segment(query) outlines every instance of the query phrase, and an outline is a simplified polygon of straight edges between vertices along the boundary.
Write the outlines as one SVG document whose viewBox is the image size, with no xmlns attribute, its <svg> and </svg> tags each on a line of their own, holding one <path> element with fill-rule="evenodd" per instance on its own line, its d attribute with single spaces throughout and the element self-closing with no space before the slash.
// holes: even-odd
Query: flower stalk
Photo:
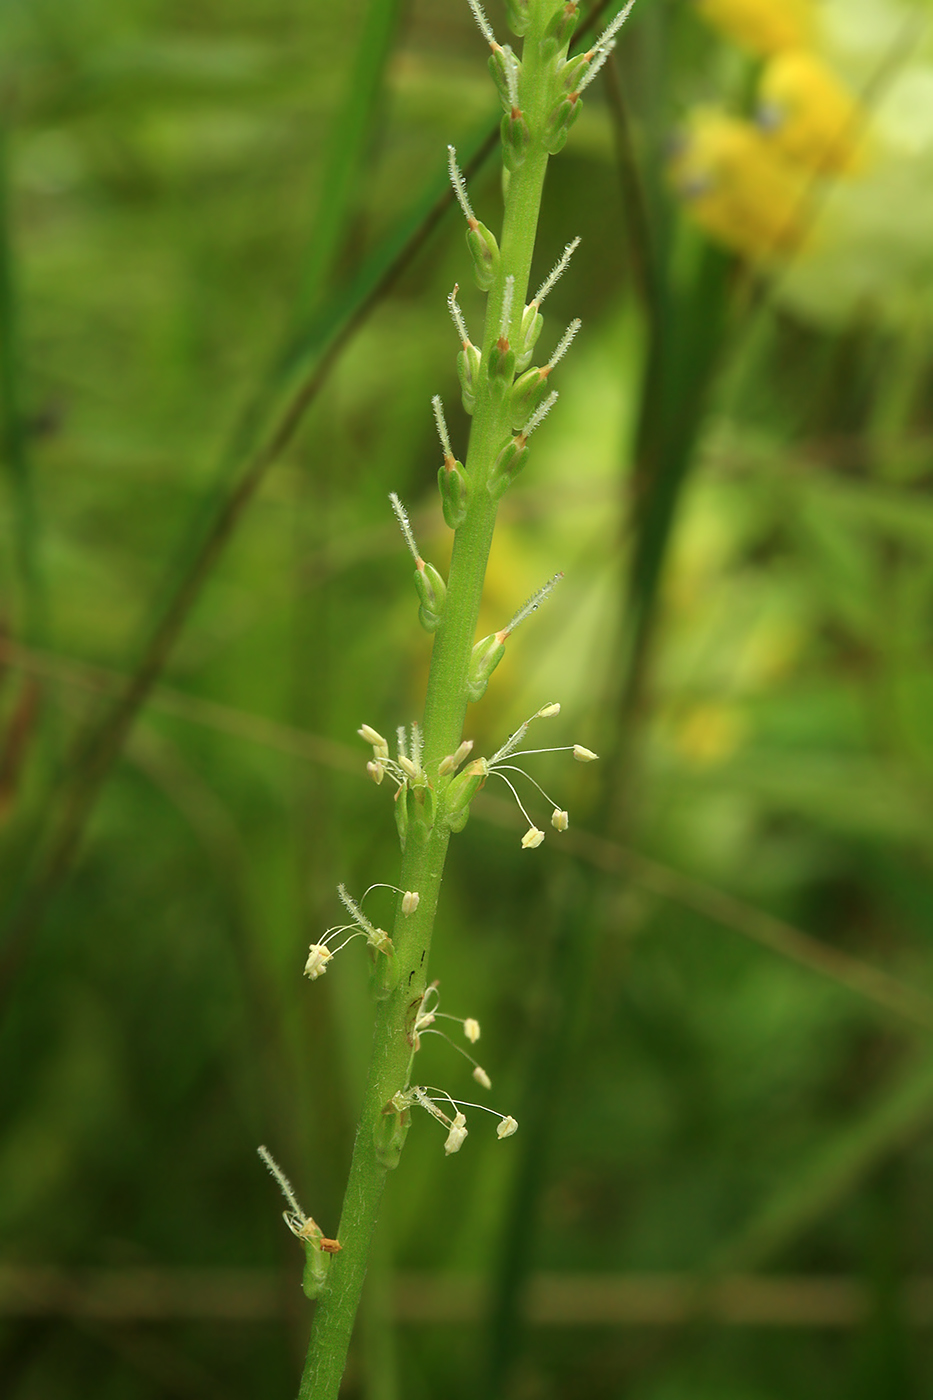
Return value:
<svg viewBox="0 0 933 1400">
<path fill-rule="evenodd" d="M 425 1009 L 430 948 L 450 834 L 465 825 L 470 800 L 493 767 L 479 759 L 457 774 L 472 745 L 462 737 L 469 702 L 480 695 L 508 634 L 554 585 L 546 585 L 495 640 L 498 650 L 477 660 L 475 641 L 485 574 L 500 499 L 515 470 L 503 471 L 500 457 L 514 439 L 516 358 L 531 352 L 540 330 L 540 303 L 569 260 L 572 244 L 530 306 L 525 306 L 548 156 L 558 147 L 554 134 L 566 96 L 561 76 L 576 19 L 575 0 L 523 0 L 508 10 L 515 30 L 524 40 L 520 58 L 498 45 L 477 0 L 470 0 L 477 22 L 503 72 L 504 158 L 508 173 L 501 238 L 498 242 L 475 214 L 451 148 L 450 175 L 467 224 L 467 240 L 477 282 L 488 293 L 482 349 L 471 345 L 454 293 L 448 303 L 463 347 L 461 381 L 473 419 L 465 466 L 455 459 L 438 399 L 433 405 L 444 456 L 440 483 L 447 521 L 456 531 L 446 591 L 421 558 L 401 502 L 393 496 L 393 507 L 415 562 L 421 621 L 434 638 L 422 725 L 412 726 L 411 745 L 402 730 L 396 762 L 379 732 L 364 724 L 359 734 L 374 747 L 368 770 L 378 784 L 387 773 L 396 785 L 395 810 L 403 849 L 392 938 L 373 927 L 354 903 L 342 894 L 351 916 L 350 935 L 364 934 L 378 970 L 383 938 L 394 963 L 391 979 L 378 978 L 372 1057 L 335 1249 L 320 1289 L 299 1400 L 335 1400 L 340 1385 L 387 1173 L 398 1163 L 415 1106 L 448 1126 L 447 1153 L 458 1151 L 468 1135 L 462 1108 L 479 1108 L 499 1116 L 498 1136 L 505 1139 L 517 1130 L 514 1118 L 412 1083 L 413 1060 L 433 1011 Z M 527 438 L 555 399 L 540 393 L 520 419 L 520 450 L 527 454 Z M 527 370 L 544 384 L 577 330 L 576 322 L 545 370 Z M 312 976 L 321 974 L 328 960 L 326 942 L 312 947 Z M 478 1037 L 479 1025 L 469 1017 L 463 1024 L 468 1040 Z M 564 830 L 567 816 L 555 807 L 554 828 Z M 486 1089 L 490 1079 L 478 1065 L 473 1077 Z M 495 756 L 512 756 L 517 741 Z M 575 756 L 593 755 L 576 745 Z M 539 714 L 557 714 L 553 704 Z"/>
</svg>

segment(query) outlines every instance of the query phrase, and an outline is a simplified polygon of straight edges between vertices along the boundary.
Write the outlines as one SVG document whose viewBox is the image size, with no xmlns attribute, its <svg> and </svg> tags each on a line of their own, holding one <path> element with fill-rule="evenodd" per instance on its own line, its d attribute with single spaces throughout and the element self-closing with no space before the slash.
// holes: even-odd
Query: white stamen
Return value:
<svg viewBox="0 0 933 1400">
<path fill-rule="evenodd" d="M 505 280 L 499 326 L 499 340 L 508 342 L 509 337 L 509 330 L 510 326 L 515 282 L 514 276 L 510 275 Z"/>
<path fill-rule="evenodd" d="M 309 951 L 309 955 L 303 972 L 313 981 L 326 972 L 327 964 L 334 955 L 324 944 L 311 944 Z"/>
<path fill-rule="evenodd" d="M 511 635 L 518 626 L 531 615 L 548 596 L 564 576 L 562 572 L 558 572 L 534 594 L 513 617 L 507 627 L 503 629 L 501 634 L 503 637 Z"/>
<path fill-rule="evenodd" d="M 403 896 L 401 904 L 402 913 L 407 916 L 415 912 L 420 901 L 420 893 L 413 891 L 406 891 Z"/>
<path fill-rule="evenodd" d="M 458 747 L 455 753 L 445 756 L 439 764 L 439 775 L 444 776 L 455 771 L 461 765 L 472 750 L 474 742 L 473 740 L 464 740 Z"/>
<path fill-rule="evenodd" d="M 505 770 L 512 771 L 519 773 L 536 788 L 549 804 L 556 809 L 557 805 L 554 800 L 532 776 L 519 766 L 513 764 L 504 763 L 496 765 L 493 771 L 500 774 Z"/>
<path fill-rule="evenodd" d="M 458 1112 L 453 1121 L 445 1145 L 445 1154 L 450 1155 L 458 1151 L 469 1132 L 466 1127 L 466 1119 L 464 1113 Z"/>
<path fill-rule="evenodd" d="M 500 770 L 496 769 L 495 772 L 510 789 L 523 815 L 528 822 L 532 832 L 535 831 L 534 823 L 524 807 L 517 791 L 514 785 Z M 527 834 L 522 843 L 523 847 L 526 847 Z M 540 844 L 540 841 L 531 843 L 535 845 Z M 540 840 L 544 839 L 542 832 Z"/>
<path fill-rule="evenodd" d="M 397 494 L 392 492 L 389 497 L 394 512 L 406 543 L 416 563 L 420 563 L 421 559 L 407 513 Z"/>
<path fill-rule="evenodd" d="M 479 223 L 470 204 L 466 189 L 465 181 L 456 161 L 456 151 L 452 145 L 448 145 L 448 161 L 450 177 L 455 194 L 468 224 L 472 229 Z"/>
<path fill-rule="evenodd" d="M 469 1017 L 464 1019 L 463 1024 L 464 1033 L 466 1037 L 471 1043 L 475 1044 L 480 1037 L 481 1032 L 479 1022 L 475 1018 Z"/>
<path fill-rule="evenodd" d="M 473 1070 L 473 1079 L 477 1082 L 486 1090 L 491 1090 L 492 1086 L 491 1080 L 486 1072 L 478 1063 Z"/>
<path fill-rule="evenodd" d="M 366 765 L 366 771 L 377 786 L 382 783 L 385 773 L 385 767 L 382 763 L 375 761 L 369 761 Z"/>
<path fill-rule="evenodd" d="M 454 459 L 446 423 L 441 399 L 439 395 L 435 395 L 431 401 L 438 433 L 444 453 L 446 459 Z"/>
<path fill-rule="evenodd" d="M 413 761 L 406 756 L 399 755 L 399 765 L 408 778 L 415 780 L 419 775 L 419 768 Z"/>
<path fill-rule="evenodd" d="M 447 301 L 448 307 L 464 349 L 471 344 L 462 312 L 457 301 L 458 285 L 456 283 L 453 290 L 449 295 Z"/>
<path fill-rule="evenodd" d="M 549 718 L 557 716 L 560 713 L 561 707 L 559 702 L 550 702 L 539 709 L 534 718 Z"/>
<path fill-rule="evenodd" d="M 388 758 L 388 744 L 384 737 L 369 725 L 364 723 L 357 731 L 358 735 L 373 746 L 376 759 Z"/>
<path fill-rule="evenodd" d="M 521 843 L 523 849 L 533 849 L 538 847 L 545 840 L 545 833 L 532 825 L 529 830 L 524 836 Z"/>
<path fill-rule="evenodd" d="M 560 832 L 567 831 L 569 824 L 569 815 L 567 811 L 559 809 L 555 807 L 551 820 L 551 824 L 554 829 Z"/>
<path fill-rule="evenodd" d="M 498 48 L 492 28 L 478 0 L 468 0 L 473 16 L 483 36 L 491 48 Z"/>
<path fill-rule="evenodd" d="M 597 759 L 598 755 L 584 746 L 575 743 L 572 747 L 573 756 L 576 761 L 585 763 L 593 761 Z"/>
<path fill-rule="evenodd" d="M 573 254 L 582 240 L 578 236 L 567 244 L 560 258 L 533 298 L 532 304 L 540 308 L 541 304 L 559 280 L 568 267 Z"/>
<path fill-rule="evenodd" d="M 503 1139 L 512 1135 L 518 1130 L 518 1122 L 510 1115 L 505 1115 L 497 1127 L 497 1138 Z"/>
<path fill-rule="evenodd" d="M 544 419 L 559 397 L 558 391 L 554 390 L 548 396 L 538 407 L 528 420 L 522 429 L 520 435 L 523 439 L 527 440 Z"/>
<path fill-rule="evenodd" d="M 553 370 L 565 355 L 581 327 L 582 323 L 579 318 L 575 318 L 567 328 L 549 362 L 549 369 Z"/>
</svg>

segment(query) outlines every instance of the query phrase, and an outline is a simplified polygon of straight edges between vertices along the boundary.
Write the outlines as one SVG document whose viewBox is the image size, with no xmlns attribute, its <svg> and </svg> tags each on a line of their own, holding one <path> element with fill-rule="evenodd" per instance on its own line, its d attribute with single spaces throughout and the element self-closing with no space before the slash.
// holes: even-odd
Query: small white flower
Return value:
<svg viewBox="0 0 933 1400">
<path fill-rule="evenodd" d="M 457 1112 L 452 1122 L 445 1145 L 445 1154 L 450 1155 L 459 1150 L 468 1133 L 465 1116 L 462 1112 Z"/>
<path fill-rule="evenodd" d="M 327 964 L 331 959 L 333 955 L 329 949 L 323 944 L 311 944 L 309 953 L 304 972 L 311 980 L 315 980 L 326 971 Z"/>
<path fill-rule="evenodd" d="M 480 1065 L 476 1065 L 473 1071 L 472 1077 L 485 1089 L 490 1090 L 492 1087 L 491 1081 L 487 1073 Z"/>
<path fill-rule="evenodd" d="M 480 1037 L 481 1031 L 479 1022 L 475 1018 L 469 1017 L 464 1019 L 463 1024 L 464 1033 L 466 1037 L 470 1042 L 475 1044 Z"/>
<path fill-rule="evenodd" d="M 541 845 L 545 838 L 545 833 L 536 827 L 532 826 L 525 834 L 521 842 L 522 849 L 531 849 L 536 848 Z"/>
<path fill-rule="evenodd" d="M 503 1139 L 512 1135 L 517 1131 L 518 1125 L 517 1121 L 513 1117 L 506 1115 L 500 1122 L 497 1128 L 497 1138 Z"/>
<path fill-rule="evenodd" d="M 559 809 L 555 807 L 551 820 L 551 824 L 553 828 L 560 832 L 567 831 L 569 824 L 569 816 L 567 811 Z"/>
</svg>

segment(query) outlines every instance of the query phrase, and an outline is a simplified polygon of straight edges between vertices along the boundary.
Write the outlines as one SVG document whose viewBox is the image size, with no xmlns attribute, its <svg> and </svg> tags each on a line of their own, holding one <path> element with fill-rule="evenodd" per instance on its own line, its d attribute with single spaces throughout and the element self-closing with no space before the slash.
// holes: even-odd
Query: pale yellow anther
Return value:
<svg viewBox="0 0 933 1400">
<path fill-rule="evenodd" d="M 479 1022 L 474 1018 L 467 1018 L 463 1021 L 464 1034 L 470 1042 L 475 1044 L 480 1037 L 481 1031 Z"/>
<path fill-rule="evenodd" d="M 418 778 L 419 774 L 419 770 L 415 763 L 404 755 L 399 755 L 398 762 L 400 767 L 408 777 L 414 780 Z"/>
<path fill-rule="evenodd" d="M 548 718 L 553 717 L 559 714 L 561 707 L 559 702 L 553 702 L 544 706 L 537 712 L 535 717 L 540 718 Z"/>
<path fill-rule="evenodd" d="M 598 755 L 587 748 L 579 744 L 574 744 L 572 750 L 574 759 L 580 762 L 586 763 L 597 759 Z"/>
<path fill-rule="evenodd" d="M 382 783 L 385 773 L 384 765 L 378 761 L 372 760 L 366 763 L 366 771 L 376 785 L 380 785 Z"/>
<path fill-rule="evenodd" d="M 401 905 L 402 913 L 406 915 L 412 914 L 417 908 L 420 901 L 420 893 L 413 891 L 406 891 L 403 895 Z"/>
<path fill-rule="evenodd" d="M 367 724 L 363 724 L 357 731 L 358 735 L 373 746 L 376 758 L 387 758 L 389 754 L 388 744 L 385 738 L 377 731 Z"/>
<path fill-rule="evenodd" d="M 503 1139 L 512 1135 L 517 1131 L 518 1125 L 517 1121 L 511 1116 L 507 1116 L 502 1119 L 497 1128 L 497 1135 L 499 1139 Z"/>
<path fill-rule="evenodd" d="M 304 972 L 312 981 L 325 973 L 327 964 L 331 959 L 333 955 L 324 944 L 310 945 L 309 955 L 305 967 Z"/>
<path fill-rule="evenodd" d="M 533 826 L 524 834 L 521 843 L 523 849 L 531 849 L 536 848 L 541 845 L 545 838 L 545 833 Z"/>
<path fill-rule="evenodd" d="M 560 832 L 567 831 L 569 824 L 569 816 L 567 811 L 555 808 L 551 820 L 551 824 L 554 829 Z"/>
<path fill-rule="evenodd" d="M 474 1069 L 472 1075 L 475 1081 L 481 1085 L 485 1090 L 490 1090 L 492 1086 L 491 1081 L 487 1073 L 481 1066 L 477 1065 Z"/>
<path fill-rule="evenodd" d="M 448 1156 L 458 1151 L 468 1133 L 465 1116 L 462 1112 L 458 1112 L 453 1120 L 445 1145 L 445 1152 Z"/>
</svg>

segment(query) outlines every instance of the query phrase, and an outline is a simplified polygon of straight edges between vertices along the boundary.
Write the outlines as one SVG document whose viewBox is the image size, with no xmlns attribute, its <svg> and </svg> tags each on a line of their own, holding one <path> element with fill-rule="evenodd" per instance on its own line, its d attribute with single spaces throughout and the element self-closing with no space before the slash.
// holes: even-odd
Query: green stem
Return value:
<svg viewBox="0 0 933 1400">
<path fill-rule="evenodd" d="M 398 988 L 377 1006 L 372 1057 L 338 1234 L 342 1249 L 332 1260 L 327 1287 L 317 1305 L 306 1364 L 300 1387 L 300 1400 L 332 1400 L 338 1394 L 387 1172 L 376 1151 L 375 1135 L 389 1101 L 408 1084 L 412 1058 L 411 1027 L 427 985 L 428 958 L 450 833 L 444 814 L 447 782 L 437 770 L 444 756 L 455 751 L 462 736 L 468 701 L 467 684 L 487 562 L 496 519 L 497 499 L 485 488 L 500 448 L 511 435 L 508 388 L 489 379 L 488 356 L 497 338 L 507 277 L 514 278 L 510 339 L 515 344 L 526 297 L 548 155 L 541 135 L 553 88 L 540 50 L 549 7 L 540 3 L 524 47 L 523 91 L 526 119 L 533 136 L 524 162 L 510 177 L 506 197 L 498 274 L 488 298 L 483 353 L 466 467 L 472 489 L 469 512 L 456 534 L 442 621 L 436 633 L 424 711 L 424 766 L 438 803 L 432 828 L 409 831 L 398 884 L 421 895 L 416 911 L 406 916 L 397 908 L 393 939 L 400 970 Z"/>
</svg>

